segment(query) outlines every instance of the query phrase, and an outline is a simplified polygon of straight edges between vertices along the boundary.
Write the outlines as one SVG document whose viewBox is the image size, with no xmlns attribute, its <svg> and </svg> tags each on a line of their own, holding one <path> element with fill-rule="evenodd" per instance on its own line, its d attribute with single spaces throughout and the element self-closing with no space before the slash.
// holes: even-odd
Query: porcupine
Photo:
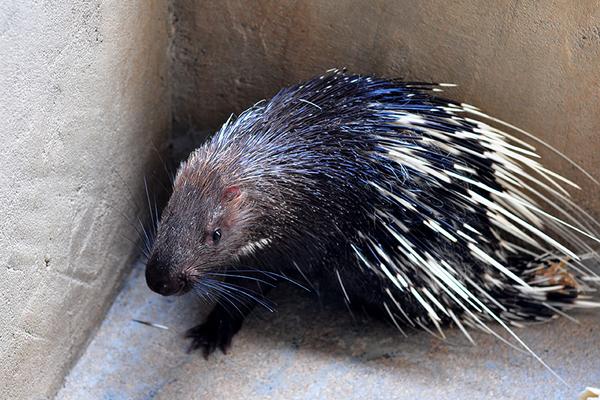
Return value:
<svg viewBox="0 0 600 400">
<path fill-rule="evenodd" d="M 579 259 L 579 255 L 592 250 L 587 239 L 595 240 L 598 223 L 572 201 L 565 187 L 577 185 L 540 165 L 534 146 L 516 137 L 515 131 L 552 149 L 570 163 L 575 164 L 550 146 L 526 132 L 485 114 L 475 107 L 438 97 L 443 87 L 453 85 L 407 82 L 351 74 L 334 69 L 321 76 L 285 89 L 226 122 L 208 142 L 196 150 L 180 166 L 174 181 L 172 194 L 162 214 L 146 269 L 147 285 L 164 296 L 192 291 L 219 300 L 205 322 L 187 332 L 194 348 L 203 348 L 205 357 L 218 347 L 225 352 L 246 316 L 257 303 L 268 307 L 259 291 L 266 278 L 287 277 L 328 283 L 352 309 L 359 308 L 389 320 L 401 331 L 410 326 L 442 334 L 444 324 L 455 324 L 470 340 L 469 327 L 492 333 L 489 322 L 499 323 L 525 348 L 510 326 L 523 321 L 548 319 L 573 307 L 591 307 L 597 305 L 586 297 L 590 282 L 598 279 Z"/>
</svg>

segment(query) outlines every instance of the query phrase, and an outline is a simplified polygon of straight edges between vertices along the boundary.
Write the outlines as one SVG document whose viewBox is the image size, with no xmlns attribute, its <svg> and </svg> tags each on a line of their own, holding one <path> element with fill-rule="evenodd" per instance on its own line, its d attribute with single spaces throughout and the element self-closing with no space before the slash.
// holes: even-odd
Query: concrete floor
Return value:
<svg viewBox="0 0 600 400">
<path fill-rule="evenodd" d="M 473 346 L 455 329 L 447 329 L 448 340 L 441 341 L 424 332 L 412 332 L 405 338 L 393 328 L 378 322 L 365 323 L 354 322 L 347 313 L 319 303 L 296 289 L 280 288 L 272 294 L 280 309 L 272 314 L 265 310 L 256 310 L 236 337 L 228 355 L 214 354 L 206 362 L 199 353 L 186 354 L 188 342 L 180 334 L 200 320 L 201 310 L 192 297 L 164 298 L 150 292 L 145 286 L 143 266 L 138 263 L 89 347 L 68 377 L 56 399 L 124 399 L 423 399 L 574 399 L 587 386 L 600 386 L 600 313 L 577 314 L 580 324 L 563 319 L 518 330 L 519 335 L 570 384 L 562 384 L 535 360 L 510 348 L 488 335 L 472 332 L 478 346 Z M 136 323 L 132 319 L 149 321 L 170 327 L 165 330 Z"/>
</svg>

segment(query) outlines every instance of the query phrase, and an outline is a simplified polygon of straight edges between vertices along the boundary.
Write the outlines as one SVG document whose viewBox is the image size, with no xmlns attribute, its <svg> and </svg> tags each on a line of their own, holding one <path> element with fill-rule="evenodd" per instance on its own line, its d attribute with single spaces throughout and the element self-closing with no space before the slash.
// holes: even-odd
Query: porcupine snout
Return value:
<svg viewBox="0 0 600 400">
<path fill-rule="evenodd" d="M 164 296 L 170 296 L 182 292 L 185 286 L 185 281 L 178 276 L 173 276 L 167 263 L 158 259 L 157 257 L 151 257 L 151 259 L 147 262 L 145 274 L 147 285 L 153 291 Z"/>
</svg>

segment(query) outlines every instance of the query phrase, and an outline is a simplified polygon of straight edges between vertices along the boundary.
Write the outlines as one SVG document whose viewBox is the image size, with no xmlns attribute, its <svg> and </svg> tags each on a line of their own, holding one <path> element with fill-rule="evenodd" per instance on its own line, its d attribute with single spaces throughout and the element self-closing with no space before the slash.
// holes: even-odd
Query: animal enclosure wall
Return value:
<svg viewBox="0 0 600 400">
<path fill-rule="evenodd" d="M 238 113 L 261 99 L 270 97 L 282 86 L 292 84 L 334 67 L 346 67 L 352 72 L 419 80 L 457 83 L 459 88 L 449 90 L 447 95 L 478 106 L 489 113 L 536 134 L 580 164 L 596 177 L 600 178 L 600 9 L 597 1 L 564 2 L 558 1 L 424 1 L 414 0 L 392 1 L 261 1 L 249 3 L 238 0 L 211 1 L 177 0 L 174 4 L 173 66 L 172 70 L 174 119 L 180 131 L 215 129 L 232 113 Z M 545 164 L 573 179 L 588 189 L 575 194 L 580 204 L 600 215 L 600 198 L 597 187 L 593 186 L 562 159 L 538 145 Z"/>
<path fill-rule="evenodd" d="M 136 246 L 129 241 L 137 239 L 131 223 L 144 214 L 140 207 L 144 176 L 150 173 L 150 161 L 157 156 L 152 146 L 160 147 L 170 126 L 170 105 L 167 87 L 167 8 L 164 2 L 98 0 L 76 2 L 1 2 L 0 7 L 0 111 L 2 117 L 0 161 L 0 337 L 0 399 L 50 399 L 110 304 L 127 268 L 138 253 Z"/>
<path fill-rule="evenodd" d="M 577 2 L 500 0 L 496 1 L 342 0 L 260 1 L 154 0 L 146 1 L 78 0 L 66 2 L 1 2 L 0 11 L 0 89 L 5 93 L 0 108 L 4 123 L 1 130 L 0 263 L 0 398 L 51 398 L 111 302 L 129 263 L 139 253 L 135 245 L 122 237 L 136 238 L 131 223 L 144 214 L 139 206 L 144 181 L 173 122 L 175 139 L 218 128 L 232 113 L 237 113 L 286 86 L 335 67 L 346 67 L 352 72 L 418 80 L 452 82 L 460 85 L 447 93 L 538 135 L 600 179 L 600 8 L 595 0 Z M 539 145 L 545 164 L 578 182 L 584 189 L 575 196 L 580 205 L 600 216 L 600 191 L 563 160 Z"/>
</svg>

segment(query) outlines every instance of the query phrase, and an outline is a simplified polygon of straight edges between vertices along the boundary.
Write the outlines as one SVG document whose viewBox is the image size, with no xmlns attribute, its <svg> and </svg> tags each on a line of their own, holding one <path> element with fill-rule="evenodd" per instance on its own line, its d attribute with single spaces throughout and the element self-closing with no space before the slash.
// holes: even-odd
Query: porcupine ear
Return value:
<svg viewBox="0 0 600 400">
<path fill-rule="evenodd" d="M 228 186 L 224 191 L 222 197 L 223 202 L 228 202 L 233 200 L 237 198 L 241 193 L 240 188 L 237 186 Z"/>
</svg>

